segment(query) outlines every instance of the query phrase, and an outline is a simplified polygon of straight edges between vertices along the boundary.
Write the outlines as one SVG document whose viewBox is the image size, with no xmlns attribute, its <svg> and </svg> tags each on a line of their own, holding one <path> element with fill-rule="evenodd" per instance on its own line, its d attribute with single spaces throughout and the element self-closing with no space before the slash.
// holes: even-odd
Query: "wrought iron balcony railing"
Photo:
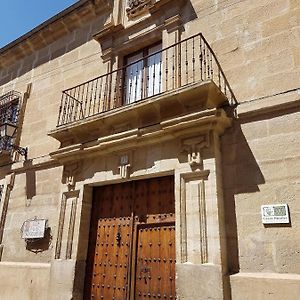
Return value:
<svg viewBox="0 0 300 300">
<path fill-rule="evenodd" d="M 84 119 L 121 106 L 126 105 L 148 98 L 172 91 L 198 82 L 213 81 L 227 98 L 229 104 L 235 105 L 237 102 L 221 67 L 213 51 L 201 33 L 176 43 L 169 47 L 155 52 L 114 71 L 83 83 L 74 87 L 63 91 L 57 127 Z"/>
</svg>

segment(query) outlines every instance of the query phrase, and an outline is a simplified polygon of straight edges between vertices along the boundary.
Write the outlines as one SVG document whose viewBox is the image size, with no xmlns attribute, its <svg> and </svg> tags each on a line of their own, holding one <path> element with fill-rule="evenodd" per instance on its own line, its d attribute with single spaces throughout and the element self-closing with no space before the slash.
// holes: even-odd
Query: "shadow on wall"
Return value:
<svg viewBox="0 0 300 300">
<path fill-rule="evenodd" d="M 247 142 L 241 128 L 242 124 L 249 124 L 257 122 L 266 121 L 300 112 L 300 99 L 288 107 L 286 103 L 277 105 L 272 107 L 272 111 L 263 111 L 241 116 L 235 120 L 232 127 L 226 131 L 222 138 L 223 166 L 224 205 L 225 203 L 225 217 L 227 237 L 227 242 L 228 268 L 230 274 L 239 272 L 239 259 L 238 244 L 237 225 L 235 207 L 235 195 L 241 194 L 259 192 L 259 185 L 265 184 L 265 179 Z M 291 223 L 283 226 L 292 227 Z M 270 227 L 275 227 L 278 225 L 273 225 Z"/>
<path fill-rule="evenodd" d="M 222 137 L 222 148 L 223 188 L 224 194 L 225 216 L 227 240 L 227 249 L 228 271 L 231 274 L 239 272 L 239 258 L 238 245 L 237 224 L 235 204 L 235 195 L 242 193 L 251 193 L 259 191 L 259 185 L 265 183 L 264 177 L 241 129 L 241 120 L 234 120 L 233 126 L 225 132 L 225 133 Z"/>
<path fill-rule="evenodd" d="M 189 1 L 187 1 L 185 6 L 182 12 L 183 24 L 184 22 L 184 24 L 194 20 L 197 19 L 197 15 L 195 10 L 191 2 Z"/>
<path fill-rule="evenodd" d="M 26 199 L 31 201 L 34 196 L 36 196 L 36 172 L 34 169 L 31 169 L 27 170 L 25 174 L 26 174 Z M 32 160 L 25 162 L 25 164 L 29 164 L 26 162 L 29 162 L 32 166 Z"/>
<path fill-rule="evenodd" d="M 27 250 L 36 254 L 44 251 L 49 250 L 50 246 L 52 242 L 51 228 L 49 227 L 45 230 L 45 234 L 44 238 L 30 241 L 26 241 L 26 250 Z"/>
</svg>

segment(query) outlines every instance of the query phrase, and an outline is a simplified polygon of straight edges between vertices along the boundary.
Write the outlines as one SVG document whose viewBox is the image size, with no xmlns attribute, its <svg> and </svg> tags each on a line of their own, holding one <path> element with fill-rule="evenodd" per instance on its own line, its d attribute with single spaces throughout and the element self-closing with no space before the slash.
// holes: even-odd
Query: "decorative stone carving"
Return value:
<svg viewBox="0 0 300 300">
<path fill-rule="evenodd" d="M 205 134 L 207 135 L 203 135 L 182 140 L 182 153 L 183 153 L 187 154 L 187 158 L 189 163 L 192 168 L 202 167 L 203 162 L 202 159 L 201 150 L 205 147 L 209 147 L 209 134 Z"/>
<path fill-rule="evenodd" d="M 119 173 L 122 179 L 123 178 L 128 178 L 130 174 L 130 166 L 131 168 L 130 161 L 130 155 L 128 154 L 124 154 L 119 157 Z"/>
<path fill-rule="evenodd" d="M 145 12 L 154 2 L 153 0 L 128 0 L 127 5 L 128 6 L 126 10 L 128 18 L 133 18 Z"/>
<path fill-rule="evenodd" d="M 78 162 L 67 165 L 65 165 L 63 175 L 63 182 L 68 186 L 68 190 L 70 191 L 75 189 L 76 177 L 80 169 L 80 163 Z"/>
</svg>

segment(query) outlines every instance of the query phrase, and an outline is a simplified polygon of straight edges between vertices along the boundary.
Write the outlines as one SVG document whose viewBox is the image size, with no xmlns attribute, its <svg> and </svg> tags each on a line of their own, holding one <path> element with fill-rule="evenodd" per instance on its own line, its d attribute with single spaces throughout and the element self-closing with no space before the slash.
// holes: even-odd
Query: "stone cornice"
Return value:
<svg viewBox="0 0 300 300">
<path fill-rule="evenodd" d="M 300 101 L 299 94 L 295 93 L 290 95 L 290 97 L 283 98 L 283 96 L 279 97 L 279 103 L 273 104 L 275 96 L 274 95 L 272 101 L 270 101 L 270 98 L 266 98 L 267 102 L 262 100 L 261 99 L 262 104 L 257 104 L 254 110 L 249 103 L 241 102 L 238 112 L 238 118 L 242 120 L 242 122 L 247 122 L 248 120 L 259 119 L 263 118 L 265 115 L 278 113 L 278 114 L 293 110 L 299 110 Z"/>
<path fill-rule="evenodd" d="M 54 159 L 59 161 L 62 163 L 79 160 L 96 155 L 98 156 L 117 151 L 122 151 L 151 144 L 166 142 L 175 138 L 179 138 L 190 134 L 205 133 L 213 131 L 220 135 L 231 125 L 231 119 L 227 117 L 225 112 L 221 109 L 208 109 L 203 111 L 194 113 L 164 121 L 159 124 L 143 128 L 138 128 L 100 138 L 91 142 L 81 143 L 65 147 L 51 153 L 50 156 Z"/>
<path fill-rule="evenodd" d="M 0 49 L 0 69 L 8 66 L 42 48 L 48 45 L 82 25 L 85 21 L 89 21 L 97 15 L 106 10 L 110 9 L 110 0 L 82 0 L 69 7 L 53 17 L 49 19 L 24 35 Z"/>
</svg>

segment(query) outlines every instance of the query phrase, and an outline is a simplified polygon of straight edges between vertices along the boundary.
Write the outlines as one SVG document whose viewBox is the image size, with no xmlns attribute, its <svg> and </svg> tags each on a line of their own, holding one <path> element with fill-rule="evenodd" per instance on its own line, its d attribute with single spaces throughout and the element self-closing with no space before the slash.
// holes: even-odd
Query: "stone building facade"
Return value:
<svg viewBox="0 0 300 300">
<path fill-rule="evenodd" d="M 0 275 L 1 299 L 175 299 L 260 299 L 297 300 L 300 294 L 300 181 L 300 4 L 298 0 L 172 0 L 82 0 L 67 9 L 0 50 L 0 98 L 1 126 L 0 183 L 1 187 L 0 220 Z M 263 224 L 261 205 L 288 204 L 289 223 Z M 1 132 L 8 123 L 17 127 L 15 135 L 10 139 Z M 42 236 L 34 239 L 35 229 L 42 231 Z M 21 150 L 27 147 L 27 160 Z"/>
</svg>

